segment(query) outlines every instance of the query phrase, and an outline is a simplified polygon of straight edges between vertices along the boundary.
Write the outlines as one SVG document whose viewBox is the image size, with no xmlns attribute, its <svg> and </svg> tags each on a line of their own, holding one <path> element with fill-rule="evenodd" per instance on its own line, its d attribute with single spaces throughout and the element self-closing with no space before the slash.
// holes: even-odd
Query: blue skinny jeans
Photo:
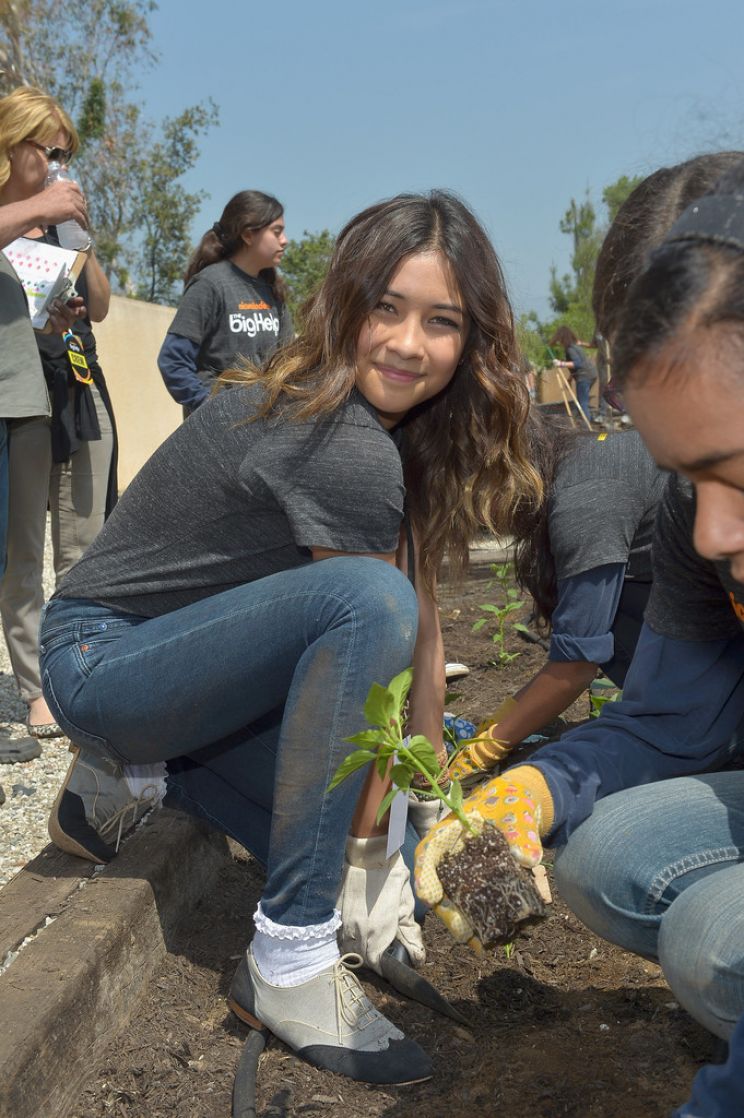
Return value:
<svg viewBox="0 0 744 1118">
<path fill-rule="evenodd" d="M 586 925 L 605 939 L 659 963 L 676 998 L 702 1025 L 729 1042 L 728 1058 L 723 1066 L 706 1066 L 696 1075 L 691 1096 L 671 1118 L 742 1118 L 744 1106 L 744 771 L 730 771 L 669 780 L 625 790 L 598 802 L 590 818 L 576 830 L 556 857 L 556 881 L 563 898 Z"/>
<path fill-rule="evenodd" d="M 574 381 L 576 395 L 579 407 L 584 413 L 587 419 L 591 419 L 590 408 L 590 394 L 592 382 L 582 378 L 580 378 Z"/>
<path fill-rule="evenodd" d="M 598 802 L 589 818 L 573 833 L 556 858 L 556 882 L 563 898 L 582 921 L 598 935 L 630 951 L 658 962 L 677 1000 L 707 1029 L 728 1041 L 744 1008 L 744 771 L 727 771 L 673 779 L 624 790 Z"/>
<path fill-rule="evenodd" d="M 346 836 L 365 774 L 360 770 L 330 794 L 326 788 L 337 766 L 352 748 L 344 739 L 364 727 L 363 705 L 371 682 L 387 682 L 412 662 L 418 619 L 416 595 L 409 581 L 392 565 L 373 558 L 337 557 L 269 576 L 151 619 L 134 616 L 85 600 L 53 599 L 45 609 L 40 644 L 43 692 L 56 718 L 75 744 L 128 763 L 168 762 L 176 781 L 187 772 L 189 795 L 198 805 L 201 783 L 205 790 L 203 812 L 220 825 L 219 786 L 237 789 L 244 797 L 248 816 L 243 832 L 270 827 L 262 908 L 269 918 L 284 925 L 307 926 L 331 919 L 340 885 Z"/>
</svg>

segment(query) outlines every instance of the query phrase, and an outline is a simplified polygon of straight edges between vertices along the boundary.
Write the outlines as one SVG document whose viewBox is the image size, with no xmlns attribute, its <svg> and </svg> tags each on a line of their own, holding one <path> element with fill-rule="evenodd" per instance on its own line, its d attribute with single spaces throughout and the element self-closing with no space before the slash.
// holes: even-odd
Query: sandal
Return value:
<svg viewBox="0 0 744 1118">
<path fill-rule="evenodd" d="M 29 735 L 38 739 L 49 739 L 67 736 L 65 732 L 56 721 L 50 723 L 34 724 L 27 721 L 26 726 Z"/>
</svg>

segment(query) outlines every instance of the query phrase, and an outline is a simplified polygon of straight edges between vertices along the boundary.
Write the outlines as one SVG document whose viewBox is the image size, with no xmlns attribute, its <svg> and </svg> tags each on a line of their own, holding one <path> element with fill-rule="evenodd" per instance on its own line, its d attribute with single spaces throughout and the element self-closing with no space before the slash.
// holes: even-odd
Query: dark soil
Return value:
<svg viewBox="0 0 744 1118">
<path fill-rule="evenodd" d="M 437 1069 L 432 1082 L 416 1087 L 375 1089 L 308 1067 L 273 1039 L 260 1062 L 258 1095 L 261 1118 L 319 1115 L 328 1118 L 467 1118 L 496 1115 L 525 1118 L 666 1118 L 687 1096 L 698 1067 L 716 1056 L 718 1043 L 676 1005 L 658 967 L 590 935 L 554 893 L 547 920 L 528 928 L 510 949 L 501 948 L 479 960 L 465 947 L 455 945 L 433 916 L 425 925 L 428 958 L 423 972 L 471 1022 L 470 1031 L 395 994 L 383 980 L 363 973 L 366 987 L 377 1006 L 429 1051 Z M 111 1046 L 90 1054 L 96 1066 L 71 1118 L 230 1118 L 233 1075 L 248 1031 L 228 1012 L 224 999 L 237 962 L 253 930 L 251 917 L 261 892 L 262 874 L 254 862 L 236 847 L 234 860 L 173 941 L 164 964 L 139 1012 Z M 545 652 L 512 634 L 507 647 L 523 654 L 504 668 L 492 667 L 493 647 L 486 632 L 470 633 L 480 604 L 495 600 L 487 566 L 479 566 L 460 590 L 443 589 L 441 607 L 447 657 L 470 665 L 471 674 L 459 684 L 448 708 L 479 721 L 530 677 L 543 662 Z M 586 695 L 567 713 L 571 725 L 589 713 Z"/>
<path fill-rule="evenodd" d="M 516 864 L 504 835 L 497 828 L 486 828 L 481 834 L 468 838 L 460 852 L 443 857 L 436 869 L 446 895 L 465 914 L 483 946 L 490 949 L 511 943 L 524 929 L 524 923 L 546 916 L 546 909 L 534 885 L 531 871 Z"/>
</svg>

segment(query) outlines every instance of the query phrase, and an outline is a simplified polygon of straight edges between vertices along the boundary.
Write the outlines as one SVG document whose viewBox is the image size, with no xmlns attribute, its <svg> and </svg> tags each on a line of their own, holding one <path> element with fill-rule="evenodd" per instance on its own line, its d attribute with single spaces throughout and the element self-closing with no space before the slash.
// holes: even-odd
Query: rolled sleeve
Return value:
<svg viewBox="0 0 744 1118">
<path fill-rule="evenodd" d="M 616 616 L 624 581 L 625 563 L 610 563 L 558 581 L 558 599 L 552 618 L 552 632 L 549 650 L 549 661 L 583 661 L 600 664 L 610 661 L 614 654 L 614 638 L 611 630 Z"/>
</svg>

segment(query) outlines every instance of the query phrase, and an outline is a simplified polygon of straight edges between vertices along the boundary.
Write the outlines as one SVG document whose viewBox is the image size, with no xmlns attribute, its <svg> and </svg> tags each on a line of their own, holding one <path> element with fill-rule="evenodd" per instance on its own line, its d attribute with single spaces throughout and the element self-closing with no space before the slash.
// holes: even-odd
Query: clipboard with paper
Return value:
<svg viewBox="0 0 744 1118">
<path fill-rule="evenodd" d="M 44 332 L 48 325 L 49 307 L 53 301 L 59 299 L 66 300 L 74 295 L 74 283 L 85 265 L 87 253 L 63 248 L 30 238 L 19 237 L 4 248 L 4 254 L 14 269 L 26 293 L 32 325 L 35 330 Z"/>
</svg>

